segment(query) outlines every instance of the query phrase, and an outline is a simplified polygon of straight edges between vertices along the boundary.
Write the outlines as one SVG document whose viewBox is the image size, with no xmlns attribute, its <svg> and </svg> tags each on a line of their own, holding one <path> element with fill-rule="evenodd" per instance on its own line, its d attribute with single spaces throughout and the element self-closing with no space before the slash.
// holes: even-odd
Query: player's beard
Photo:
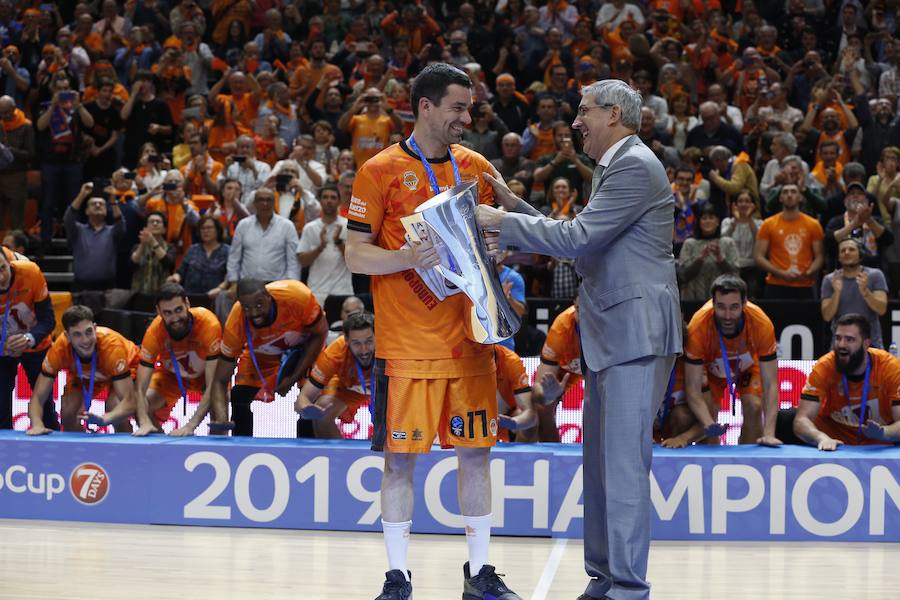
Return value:
<svg viewBox="0 0 900 600">
<path fill-rule="evenodd" d="M 448 145 L 451 144 L 457 144 L 461 142 L 465 131 L 465 124 L 459 121 L 455 121 L 448 124 L 445 133 Z M 459 134 L 455 131 L 459 127 Z"/>
<path fill-rule="evenodd" d="M 189 316 L 172 324 L 166 323 L 164 322 L 165 327 L 171 338 L 175 340 L 181 340 L 189 334 L 191 327 L 191 317 Z"/>
<path fill-rule="evenodd" d="M 835 365 L 838 372 L 844 375 L 850 375 L 856 372 L 862 364 L 865 358 L 866 352 L 865 348 L 861 346 L 856 352 L 850 352 L 847 350 L 835 350 Z"/>
<path fill-rule="evenodd" d="M 355 359 L 362 369 L 367 370 L 372 366 L 374 359 L 374 353 L 362 354 L 363 355 L 352 353 Z"/>
<path fill-rule="evenodd" d="M 738 319 L 733 321 L 729 324 L 726 325 L 722 320 L 717 317 L 714 317 L 717 327 L 722 334 L 726 336 L 732 336 L 739 332 L 742 327 L 743 321 L 743 315 Z"/>
</svg>

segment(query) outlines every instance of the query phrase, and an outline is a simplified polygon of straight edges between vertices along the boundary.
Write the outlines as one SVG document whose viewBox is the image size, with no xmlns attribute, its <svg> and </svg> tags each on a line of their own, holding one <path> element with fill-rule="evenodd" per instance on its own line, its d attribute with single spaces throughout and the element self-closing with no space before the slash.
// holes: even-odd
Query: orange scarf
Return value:
<svg viewBox="0 0 900 600">
<path fill-rule="evenodd" d="M 1 120 L 5 134 L 17 129 L 25 125 L 30 125 L 31 121 L 25 117 L 24 112 L 16 107 L 13 114 L 13 118 L 9 120 Z"/>
</svg>

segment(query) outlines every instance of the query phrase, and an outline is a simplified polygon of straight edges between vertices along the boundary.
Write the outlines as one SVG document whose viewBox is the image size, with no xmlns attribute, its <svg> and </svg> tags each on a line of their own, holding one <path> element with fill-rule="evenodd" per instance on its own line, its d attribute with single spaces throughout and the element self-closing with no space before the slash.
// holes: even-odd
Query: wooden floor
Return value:
<svg viewBox="0 0 900 600">
<path fill-rule="evenodd" d="M 310 600 L 351 599 L 370 600 L 378 594 L 386 566 L 380 534 L 217 528 L 100 525 L 38 521 L 0 520 L 0 599 L 93 600 L 120 599 L 273 599 Z M 844 599 L 861 600 L 887 600 L 900 597 L 900 544 L 708 543 L 654 542 L 649 561 L 654 600 Z M 583 591 L 582 542 L 528 538 L 494 538 L 490 556 L 510 586 L 526 600 L 574 600 Z M 463 536 L 414 535 L 410 556 L 416 600 L 459 599 L 461 594 L 461 566 L 467 557 Z"/>
</svg>

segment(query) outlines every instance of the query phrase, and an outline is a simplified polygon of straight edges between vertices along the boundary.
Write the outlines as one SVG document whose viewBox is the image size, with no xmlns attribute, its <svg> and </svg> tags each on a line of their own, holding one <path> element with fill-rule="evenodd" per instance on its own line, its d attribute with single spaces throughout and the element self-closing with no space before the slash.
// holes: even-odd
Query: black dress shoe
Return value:
<svg viewBox="0 0 900 600">
<path fill-rule="evenodd" d="M 577 600 L 607 600 L 608 598 L 607 596 L 603 596 L 602 598 L 591 596 L 587 594 L 581 594 L 583 595 L 579 596 Z"/>
</svg>

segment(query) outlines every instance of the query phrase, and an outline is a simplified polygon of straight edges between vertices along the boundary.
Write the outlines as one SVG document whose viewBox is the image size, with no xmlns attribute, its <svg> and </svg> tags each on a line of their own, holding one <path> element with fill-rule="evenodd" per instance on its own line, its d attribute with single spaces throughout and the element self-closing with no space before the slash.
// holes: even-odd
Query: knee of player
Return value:
<svg viewBox="0 0 900 600">
<path fill-rule="evenodd" d="M 742 408 L 745 415 L 750 414 L 758 415 L 762 409 L 762 401 L 760 396 L 754 395 L 745 395 L 741 397 Z"/>
</svg>

